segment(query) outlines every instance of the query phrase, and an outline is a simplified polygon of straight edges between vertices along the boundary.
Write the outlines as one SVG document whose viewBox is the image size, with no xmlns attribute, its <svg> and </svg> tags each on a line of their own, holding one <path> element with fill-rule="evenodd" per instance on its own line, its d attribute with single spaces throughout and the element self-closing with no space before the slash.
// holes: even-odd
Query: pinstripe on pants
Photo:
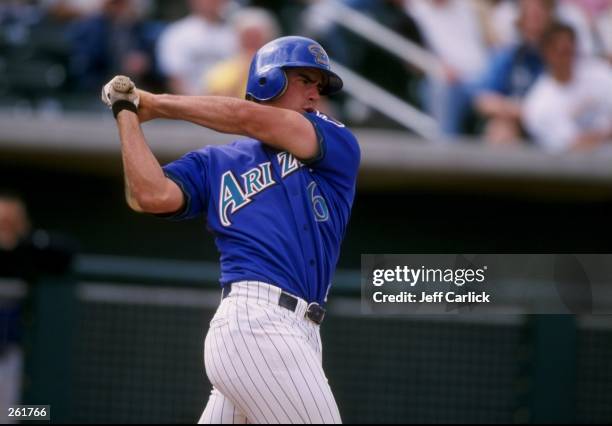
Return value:
<svg viewBox="0 0 612 426">
<path fill-rule="evenodd" d="M 321 344 L 318 325 L 305 318 L 307 303 L 300 298 L 295 313 L 278 305 L 281 290 L 265 283 L 251 281 L 232 284 L 231 294 L 222 301 L 211 323 L 205 342 L 204 355 L 207 375 L 213 386 L 210 399 L 198 423 L 341 423 L 340 414 L 322 367 Z"/>
</svg>

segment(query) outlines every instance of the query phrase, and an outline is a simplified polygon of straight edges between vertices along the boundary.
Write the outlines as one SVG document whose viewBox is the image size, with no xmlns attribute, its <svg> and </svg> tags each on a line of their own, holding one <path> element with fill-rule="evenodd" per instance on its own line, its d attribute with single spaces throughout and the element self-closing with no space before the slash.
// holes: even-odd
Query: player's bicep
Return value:
<svg viewBox="0 0 612 426">
<path fill-rule="evenodd" d="M 254 104 L 252 112 L 247 119 L 249 124 L 247 131 L 248 135 L 274 148 L 288 152 L 300 160 L 307 160 L 317 157 L 319 150 L 319 146 L 316 132 L 311 122 L 301 114 L 295 111 L 285 109 Z"/>
<path fill-rule="evenodd" d="M 283 142 L 286 146 L 286 151 L 290 153 L 299 160 L 304 161 L 308 161 L 318 157 L 320 148 L 319 139 L 313 124 L 302 115 L 294 112 L 286 127 L 278 135 L 279 139 L 283 139 Z"/>
</svg>

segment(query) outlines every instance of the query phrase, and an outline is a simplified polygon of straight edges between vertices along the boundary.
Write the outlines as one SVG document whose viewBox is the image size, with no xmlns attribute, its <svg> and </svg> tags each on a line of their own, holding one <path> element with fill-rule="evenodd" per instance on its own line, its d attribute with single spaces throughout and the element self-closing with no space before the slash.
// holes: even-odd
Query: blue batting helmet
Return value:
<svg viewBox="0 0 612 426">
<path fill-rule="evenodd" d="M 343 83 L 340 77 L 331 71 L 328 55 L 319 43 L 311 39 L 297 36 L 289 36 L 276 39 L 261 47 L 254 56 L 250 66 L 246 92 L 246 98 L 261 101 L 269 101 L 283 94 L 287 86 L 287 79 L 284 69 L 302 67 L 319 69 L 326 75 L 321 94 L 326 95 L 332 94 L 341 90 Z"/>
</svg>

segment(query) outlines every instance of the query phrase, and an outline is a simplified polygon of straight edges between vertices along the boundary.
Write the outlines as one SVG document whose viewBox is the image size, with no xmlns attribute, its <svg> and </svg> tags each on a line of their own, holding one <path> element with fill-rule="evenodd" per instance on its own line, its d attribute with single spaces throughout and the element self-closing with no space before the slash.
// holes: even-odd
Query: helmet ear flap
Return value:
<svg viewBox="0 0 612 426">
<path fill-rule="evenodd" d="M 282 95 L 285 91 L 287 87 L 288 81 L 286 73 L 283 68 L 274 68 L 269 71 L 270 78 L 269 76 L 270 81 L 268 83 L 270 86 L 269 92 L 272 93 L 270 100 L 274 99 Z"/>
<path fill-rule="evenodd" d="M 249 83 L 249 91 L 248 95 L 260 101 L 269 101 L 283 94 L 286 89 L 287 83 L 287 78 L 283 69 L 279 67 L 274 67 L 262 72 L 258 73 L 252 77 Z"/>
</svg>

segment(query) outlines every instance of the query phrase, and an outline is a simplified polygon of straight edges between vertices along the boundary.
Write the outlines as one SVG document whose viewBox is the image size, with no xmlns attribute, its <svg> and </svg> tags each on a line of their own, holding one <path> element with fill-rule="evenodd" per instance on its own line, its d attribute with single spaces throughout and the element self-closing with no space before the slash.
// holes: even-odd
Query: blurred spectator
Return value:
<svg viewBox="0 0 612 426">
<path fill-rule="evenodd" d="M 17 99 L 27 99 L 31 100 L 45 98 L 57 93 L 66 80 L 66 72 L 68 59 L 68 51 L 66 42 L 64 38 L 64 22 L 57 22 L 39 2 L 20 0 L 14 0 L 9 2 L 0 3 L 0 102 L 11 103 Z"/>
<path fill-rule="evenodd" d="M 81 89 L 91 90 L 100 88 L 111 76 L 118 74 L 129 74 L 137 83 L 145 88 L 157 87 L 160 79 L 155 68 L 154 51 L 156 41 L 161 30 L 159 25 L 145 21 L 146 4 L 138 0 L 101 0 L 101 12 L 78 21 L 68 30 L 72 53 L 70 65 L 70 74 Z"/>
<path fill-rule="evenodd" d="M 71 238 L 39 229 L 33 231 L 25 204 L 19 195 L 8 191 L 0 191 L 0 276 L 8 276 L 19 277 L 30 280 L 42 273 L 47 274 L 63 274 L 70 266 L 73 254 L 76 250 L 77 244 Z"/>
<path fill-rule="evenodd" d="M 516 23 L 521 38 L 519 43 L 502 49 L 493 56 L 483 77 L 476 86 L 474 103 L 478 112 L 486 118 L 485 135 L 486 140 L 493 143 L 510 143 L 518 141 L 522 133 L 520 125 L 522 99 L 544 69 L 544 65 L 539 50 L 542 36 L 553 20 L 554 10 L 554 3 L 549 0 L 520 0 L 520 13 Z"/>
<path fill-rule="evenodd" d="M 19 344 L 21 332 L 20 321 L 20 310 L 18 302 L 4 301 L 0 300 L 0 423 L 12 423 L 16 421 L 8 416 L 8 407 L 14 406 L 20 402 L 21 391 L 23 355 Z M 24 204 L 18 196 L 8 193 L 0 194 L 0 276 L 13 276 L 16 271 L 12 269 L 12 259 L 8 254 L 14 252 L 30 232 L 30 224 Z"/>
<path fill-rule="evenodd" d="M 578 20 L 581 24 L 581 31 L 588 36 L 587 41 L 590 44 L 579 50 L 589 53 L 594 53 L 600 56 L 608 58 L 612 58 L 612 1 L 608 0 L 564 0 L 568 7 L 573 6 L 574 14 L 578 16 Z"/>
<path fill-rule="evenodd" d="M 599 16 L 612 5 L 611 0 L 553 0 L 555 11 L 556 19 L 571 26 L 576 32 L 580 55 L 591 56 L 599 53 L 599 49 L 597 36 L 594 32 L 593 25 L 591 21 L 595 16 Z M 499 32 L 502 45 L 506 45 L 518 42 L 520 38 L 519 30 L 513 24 L 516 20 L 519 14 L 518 2 L 515 0 L 503 0 L 497 7 L 495 13 L 495 25 Z"/>
<path fill-rule="evenodd" d="M 39 23 L 44 13 L 42 9 L 31 1 L 25 0 L 13 0 L 0 3 L 0 44 L 18 45 L 22 45 L 26 43 L 28 39 L 31 27 Z"/>
<path fill-rule="evenodd" d="M 307 2 L 309 4 L 302 13 L 302 19 L 303 29 L 307 36 L 319 39 L 330 31 L 330 29 L 334 24 L 334 20 L 330 18 L 333 13 L 333 7 L 328 0 L 312 0 Z"/>
<path fill-rule="evenodd" d="M 169 80 L 169 87 L 172 92 L 178 94 L 200 94 L 202 90 L 202 75 L 215 64 L 232 56 L 238 52 L 238 40 L 233 29 L 225 20 L 226 9 L 229 4 L 228 0 L 189 0 L 190 15 L 170 25 L 162 35 L 158 43 L 157 50 L 158 59 L 161 70 Z"/>
<path fill-rule="evenodd" d="M 33 0 L 5 0 L 0 3 L 0 23 L 3 20 L 17 17 L 18 19 L 22 17 L 32 13 L 39 14 L 41 8 L 37 1 Z"/>
<path fill-rule="evenodd" d="M 322 42 L 331 57 L 387 91 L 401 98 L 408 99 L 412 104 L 420 101 L 417 88 L 422 73 L 410 66 L 395 55 L 375 44 L 368 41 L 366 37 L 347 29 L 330 18 L 337 13 L 330 1 L 313 1 L 311 5 L 304 13 L 303 18 L 306 34 Z M 342 0 L 345 5 L 363 14 L 408 40 L 420 46 L 424 46 L 424 41 L 416 21 L 404 7 L 404 0 Z M 359 103 L 350 100 L 344 105 L 349 118 L 352 122 L 369 120 L 367 124 L 372 124 L 377 117 L 372 117 L 369 110 Z"/>
<path fill-rule="evenodd" d="M 477 15 L 473 3 L 463 0 L 421 0 L 408 2 L 409 10 L 418 22 L 428 46 L 441 61 L 445 71 L 444 80 L 430 78 L 424 96 L 427 108 L 438 121 L 443 131 L 449 135 L 456 135 L 463 132 L 465 119 L 471 103 L 469 87 L 483 71 L 487 60 L 487 52 Z"/>
<path fill-rule="evenodd" d="M 585 4 L 582 0 L 557 0 L 557 12 L 558 20 L 572 27 L 576 34 L 577 50 L 582 56 L 592 56 L 597 54 L 596 44 L 590 22 L 589 16 L 587 10 L 591 8 Z"/>
<path fill-rule="evenodd" d="M 612 2 L 610 2 L 609 7 L 595 18 L 595 22 L 596 34 L 601 44 L 601 53 L 608 61 L 612 63 Z"/>
<path fill-rule="evenodd" d="M 0 277 L 20 278 L 30 283 L 34 283 L 40 274 L 64 274 L 69 270 L 76 247 L 76 243 L 70 239 L 63 236 L 51 234 L 42 230 L 33 231 L 25 204 L 19 195 L 9 191 L 0 191 Z M 7 407 L 20 403 L 21 391 L 23 355 L 20 345 L 22 336 L 21 315 L 22 308 L 18 300 L 0 300 L 0 423 L 12 423 L 15 418 L 9 418 Z"/>
<path fill-rule="evenodd" d="M 68 21 L 96 13 L 99 8 L 99 0 L 40 0 L 39 2 L 47 11 L 50 15 L 59 20 Z"/>
<path fill-rule="evenodd" d="M 483 36 L 486 45 L 489 49 L 493 49 L 501 47 L 504 45 L 504 33 L 508 33 L 508 29 L 503 27 L 498 26 L 500 22 L 499 17 L 499 12 L 503 9 L 502 4 L 506 2 L 502 0 L 473 0 L 473 3 L 477 12 L 480 27 L 482 28 Z M 510 26 L 512 26 L 513 22 L 509 22 Z M 504 25 L 506 23 L 502 21 Z"/>
<path fill-rule="evenodd" d="M 610 0 L 562 0 L 568 3 L 573 3 L 585 13 L 589 20 L 593 20 L 597 16 L 606 10 L 610 9 L 611 4 Z"/>
<path fill-rule="evenodd" d="M 264 8 L 274 14 L 280 26 L 280 33 L 285 34 L 299 34 L 301 29 L 300 26 L 300 18 L 304 11 L 304 9 L 311 3 L 319 0 L 241 0 L 236 0 L 241 4 L 252 7 Z"/>
<path fill-rule="evenodd" d="M 608 63 L 591 59 L 577 60 L 577 45 L 575 32 L 569 25 L 555 23 L 545 35 L 543 41 L 543 52 L 548 72 L 539 79 L 527 96 L 523 116 L 525 124 L 529 132 L 542 147 L 551 151 L 561 151 L 574 149 L 595 147 L 612 139 L 612 71 Z"/>
<path fill-rule="evenodd" d="M 204 78 L 204 93 L 212 95 L 227 96 L 239 98 L 244 98 L 245 94 L 250 63 L 256 51 L 266 43 L 278 37 L 280 32 L 278 25 L 273 15 L 261 8 L 245 8 L 236 12 L 231 21 L 240 45 L 240 50 L 237 55 L 219 63 L 206 72 Z"/>
<path fill-rule="evenodd" d="M 0 249 L 7 250 L 14 250 L 25 237 L 29 234 L 30 228 L 30 224 L 24 203 L 15 195 L 0 194 Z"/>
<path fill-rule="evenodd" d="M 518 0 L 501 0 L 496 2 L 491 13 L 491 26 L 495 29 L 496 39 L 496 47 L 500 48 L 514 44 L 519 43 L 519 32 L 516 23 L 519 13 Z"/>
</svg>

